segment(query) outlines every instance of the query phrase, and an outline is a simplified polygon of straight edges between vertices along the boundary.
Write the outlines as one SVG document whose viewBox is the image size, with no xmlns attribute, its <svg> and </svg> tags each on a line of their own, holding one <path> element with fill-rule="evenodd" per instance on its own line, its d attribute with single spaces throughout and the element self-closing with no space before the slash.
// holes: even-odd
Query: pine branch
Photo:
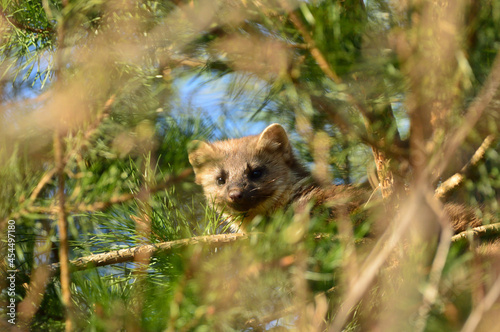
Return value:
<svg viewBox="0 0 500 332">
<path fill-rule="evenodd" d="M 148 245 L 144 245 L 93 255 L 82 257 L 70 262 L 71 268 L 74 271 L 78 271 L 88 269 L 92 267 L 97 267 L 110 265 L 119 263 L 132 262 L 137 256 L 144 255 L 152 255 L 159 251 L 167 251 L 176 248 L 185 247 L 202 243 L 207 244 L 215 244 L 219 245 L 234 242 L 241 239 L 246 239 L 249 235 L 241 233 L 233 233 L 229 234 L 220 234 L 194 237 L 190 238 Z M 49 266 L 52 273 L 56 273 L 60 268 L 60 263 L 54 263 Z"/>
<path fill-rule="evenodd" d="M 332 79 L 335 83 L 339 85 L 343 83 L 342 79 L 341 79 L 331 67 L 321 51 L 320 51 L 311 35 L 300 19 L 285 1 L 281 1 L 281 5 L 287 10 L 289 16 L 292 23 L 298 30 L 304 39 L 312 57 L 313 57 L 320 68 L 325 74 L 328 78 Z M 367 110 L 357 101 L 355 97 L 350 94 L 346 92 L 346 96 L 349 102 L 360 112 L 363 117 L 365 121 L 365 125 L 368 129 L 370 127 L 369 120 L 369 116 Z"/>
<path fill-rule="evenodd" d="M 451 237 L 451 242 L 456 242 L 462 239 L 470 237 L 470 236 L 475 237 L 479 237 L 488 233 L 499 233 L 500 235 L 500 223 L 495 223 L 493 224 L 485 225 L 470 229 L 457 234 Z"/>
<path fill-rule="evenodd" d="M 328 62 L 319 49 L 310 33 L 304 25 L 300 19 L 285 1 L 281 1 L 282 6 L 288 11 L 288 14 L 292 23 L 297 29 L 302 36 L 311 55 L 325 75 L 339 85 L 343 83 L 342 79 L 341 79 L 331 67 Z M 369 119 L 367 111 L 362 107 L 352 95 L 345 93 L 350 103 L 356 108 L 357 108 L 362 115 L 365 121 L 365 127 L 369 127 L 368 120 Z"/>
<path fill-rule="evenodd" d="M 2 10 L 1 9 L 0 14 L 0 15 L 10 24 L 18 29 L 26 31 L 33 33 L 37 33 L 41 34 L 44 33 L 50 33 L 54 31 L 51 27 L 45 28 L 37 28 L 26 25 L 19 22 L 12 17 L 7 17 L 6 11 Z"/>
<path fill-rule="evenodd" d="M 137 193 L 129 193 L 116 196 L 111 198 L 107 201 L 95 202 L 91 204 L 80 204 L 76 206 L 72 206 L 66 203 L 65 206 L 66 212 L 76 213 L 93 212 L 101 211 L 110 207 L 113 205 L 124 203 L 130 200 L 139 199 L 166 189 L 173 185 L 182 181 L 187 177 L 192 174 L 192 169 L 189 168 L 182 171 L 177 175 L 171 175 L 163 182 L 152 188 L 145 188 Z M 58 212 L 57 208 L 53 206 L 46 207 L 29 205 L 30 206 L 25 207 L 18 212 L 11 215 L 10 218 L 13 219 L 19 218 L 20 216 L 34 213 L 53 215 Z"/>
<path fill-rule="evenodd" d="M 318 65 L 327 76 L 331 79 L 337 84 L 342 84 L 342 80 L 335 72 L 330 66 L 325 58 L 322 53 L 317 46 L 314 40 L 301 21 L 293 11 L 289 9 L 287 5 L 283 6 L 288 9 L 290 18 L 291 21 L 301 34 L 306 42 L 306 44 L 311 53 L 311 54 L 316 61 Z"/>
<path fill-rule="evenodd" d="M 377 168 L 377 172 L 382 191 L 382 196 L 385 198 L 392 196 L 395 191 L 395 187 L 398 188 L 402 186 L 399 179 L 393 172 L 389 166 L 391 160 L 384 150 L 379 147 L 379 143 L 384 141 L 383 137 L 376 137 L 380 136 L 373 132 L 373 124 L 378 120 L 388 117 L 395 123 L 395 119 L 390 104 L 388 105 L 390 112 L 385 112 L 377 116 L 376 112 L 371 112 L 352 95 L 346 91 L 345 93 L 347 100 L 362 116 L 367 135 L 368 142 L 378 142 L 375 144 L 370 144 Z M 296 14 L 285 1 L 281 1 L 281 5 L 288 13 L 290 20 L 302 36 L 308 47 L 311 55 L 325 75 L 339 85 L 344 82 L 331 67 L 327 60 L 316 44 L 310 33 Z M 395 141 L 397 145 L 402 145 L 398 130 L 396 132 Z M 339 116 L 334 116 L 334 124 L 341 120 Z"/>
<path fill-rule="evenodd" d="M 113 197 L 107 201 L 95 202 L 89 205 L 81 203 L 77 206 L 71 207 L 68 209 L 73 212 L 94 212 L 103 210 L 115 204 L 123 203 L 133 199 L 141 199 L 149 195 L 166 189 L 175 184 L 180 182 L 190 175 L 192 174 L 192 170 L 193 169 L 189 168 L 184 170 L 177 175 L 172 175 L 168 177 L 165 181 L 158 185 L 152 188 L 144 188 L 136 194 L 132 193 L 123 194 L 118 196 Z"/>
</svg>

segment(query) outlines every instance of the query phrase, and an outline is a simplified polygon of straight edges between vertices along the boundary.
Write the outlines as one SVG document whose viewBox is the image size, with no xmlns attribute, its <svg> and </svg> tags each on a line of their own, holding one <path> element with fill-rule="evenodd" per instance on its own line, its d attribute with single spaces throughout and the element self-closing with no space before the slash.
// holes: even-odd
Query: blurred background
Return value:
<svg viewBox="0 0 500 332">
<path fill-rule="evenodd" d="M 500 180 L 499 131 L 500 83 L 500 0 L 333 1 L 251 0 L 150 1 L 120 0 L 2 0 L 0 22 L 0 224 L 2 268 L 0 307 L 1 330 L 30 331 L 493 331 L 498 324 L 500 301 L 498 213 Z M 351 216 L 332 219 L 326 211 L 309 215 L 280 210 L 276 215 L 255 220 L 248 235 L 227 234 L 195 183 L 186 149 L 190 140 L 216 140 L 257 134 L 274 121 L 285 126 L 296 154 L 322 185 L 342 184 L 368 187 L 373 200 Z M 16 299 L 15 319 L 8 315 L 10 299 Z M 11 274 L 15 275 L 15 294 L 9 292 Z M 461 211 L 462 220 L 451 219 L 451 211 Z M 149 250 L 122 251 L 128 248 L 145 248 Z"/>
</svg>

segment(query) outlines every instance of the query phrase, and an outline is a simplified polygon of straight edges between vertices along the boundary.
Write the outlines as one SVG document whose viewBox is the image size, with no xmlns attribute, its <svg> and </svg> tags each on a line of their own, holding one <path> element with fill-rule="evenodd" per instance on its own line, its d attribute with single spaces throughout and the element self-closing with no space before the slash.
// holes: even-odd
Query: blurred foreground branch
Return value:
<svg viewBox="0 0 500 332">
<path fill-rule="evenodd" d="M 481 91 L 476 98 L 471 104 L 464 118 L 465 119 L 462 125 L 456 129 L 455 133 L 449 135 L 450 139 L 442 150 L 443 154 L 440 165 L 433 164 L 432 161 L 429 165 L 429 169 L 433 169 L 438 165 L 438 172 L 435 174 L 440 174 L 458 148 L 473 129 L 498 92 L 500 85 L 500 52 L 496 56 L 489 75 L 488 78 Z"/>
<path fill-rule="evenodd" d="M 461 331 L 464 332 L 471 332 L 475 331 L 484 315 L 496 302 L 500 295 L 500 276 L 497 278 L 487 294 L 484 298 L 479 304 L 472 312 L 469 316 Z"/>
<path fill-rule="evenodd" d="M 67 213 L 65 203 L 66 199 L 65 192 L 65 188 L 64 159 L 62 153 L 62 142 L 63 138 L 59 131 L 56 131 L 54 135 L 54 151 L 58 186 L 57 191 L 57 206 L 58 210 L 57 215 L 57 223 L 59 230 L 59 237 L 60 245 L 59 249 L 60 269 L 60 274 L 62 298 L 65 312 L 66 322 L 66 331 L 72 331 L 72 312 L 71 287 L 71 282 L 69 264 L 69 247 L 68 230 Z"/>
<path fill-rule="evenodd" d="M 70 159 L 75 156 L 75 155 L 81 147 L 88 144 L 88 140 L 97 130 L 97 129 L 104 119 L 108 117 L 111 107 L 115 100 L 116 95 L 113 94 L 105 103 L 102 111 L 97 117 L 95 121 L 91 123 L 83 135 L 84 140 L 81 144 L 81 146 L 78 146 L 67 152 L 64 158 L 64 164 L 67 164 Z M 35 188 L 30 196 L 30 201 L 34 202 L 46 184 L 50 182 L 50 181 L 56 173 L 56 168 L 53 168 L 45 173 Z"/>
</svg>

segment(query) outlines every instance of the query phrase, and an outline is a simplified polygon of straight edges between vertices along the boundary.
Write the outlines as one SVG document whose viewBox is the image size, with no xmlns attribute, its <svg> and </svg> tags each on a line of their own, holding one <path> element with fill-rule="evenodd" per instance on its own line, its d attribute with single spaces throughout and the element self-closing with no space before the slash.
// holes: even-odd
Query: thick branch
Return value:
<svg viewBox="0 0 500 332">
<path fill-rule="evenodd" d="M 479 237 L 486 234 L 491 233 L 500 233 L 500 223 L 495 223 L 493 224 L 481 226 L 464 231 L 455 235 L 451 238 L 452 242 L 456 242 L 462 239 L 470 237 L 470 236 L 475 237 Z"/>
<path fill-rule="evenodd" d="M 144 245 L 88 256 L 79 258 L 70 262 L 71 268 L 72 270 L 77 271 L 84 270 L 93 267 L 98 267 L 127 262 L 132 262 L 138 256 L 147 254 L 148 255 L 152 255 L 159 251 L 166 251 L 178 248 L 202 243 L 207 244 L 224 244 L 234 242 L 240 239 L 246 239 L 248 235 L 241 233 L 235 233 L 233 234 L 221 234 L 202 236 L 148 245 Z M 54 263 L 49 266 L 53 274 L 60 269 L 60 263 Z"/>
</svg>

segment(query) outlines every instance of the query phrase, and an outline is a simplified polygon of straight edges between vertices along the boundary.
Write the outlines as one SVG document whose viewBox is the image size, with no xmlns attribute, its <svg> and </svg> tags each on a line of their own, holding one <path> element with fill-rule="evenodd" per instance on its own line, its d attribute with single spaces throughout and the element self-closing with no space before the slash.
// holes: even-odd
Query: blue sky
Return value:
<svg viewBox="0 0 500 332">
<path fill-rule="evenodd" d="M 211 122 L 216 123 L 222 131 L 215 136 L 237 137 L 258 134 L 269 124 L 262 121 L 249 121 L 254 109 L 259 106 L 265 97 L 264 91 L 254 99 L 245 94 L 234 97 L 229 96 L 228 89 L 231 78 L 229 75 L 218 79 L 209 81 L 207 77 L 197 77 L 193 76 L 176 80 L 175 84 L 179 90 L 180 104 L 173 110 L 174 114 L 178 112 L 181 113 L 190 112 L 194 115 L 198 114 L 203 117 L 210 119 Z"/>
</svg>

